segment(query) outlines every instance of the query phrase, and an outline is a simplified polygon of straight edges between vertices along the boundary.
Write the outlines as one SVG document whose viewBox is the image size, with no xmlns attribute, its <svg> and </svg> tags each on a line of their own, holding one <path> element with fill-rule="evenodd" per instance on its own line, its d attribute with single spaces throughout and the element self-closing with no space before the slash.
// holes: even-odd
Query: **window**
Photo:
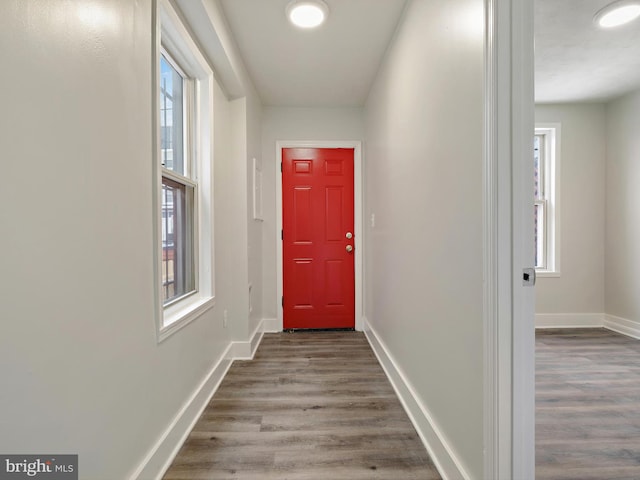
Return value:
<svg viewBox="0 0 640 480">
<path fill-rule="evenodd" d="M 560 272 L 559 229 L 559 195 L 557 189 L 559 182 L 559 166 L 560 124 L 538 124 L 535 129 L 534 146 L 534 243 L 535 268 L 540 276 L 559 276 Z"/>
<path fill-rule="evenodd" d="M 161 0 L 158 4 L 158 12 L 156 64 L 156 106 L 157 150 L 153 160 L 156 181 L 154 202 L 158 224 L 154 250 L 158 266 L 157 285 L 157 320 L 159 341 L 165 338 L 213 306 L 213 268 L 211 183 L 212 161 L 212 97 L 213 73 L 169 1 Z"/>
<path fill-rule="evenodd" d="M 191 155 L 187 147 L 191 124 L 189 120 L 186 106 L 192 105 L 194 100 L 187 87 L 191 80 L 182 73 L 165 51 L 160 57 L 160 157 L 162 172 L 162 280 L 163 306 L 196 291 L 195 278 L 196 269 L 194 251 L 194 242 L 197 224 L 194 218 L 195 213 L 194 198 L 197 185 L 192 170 Z"/>
</svg>

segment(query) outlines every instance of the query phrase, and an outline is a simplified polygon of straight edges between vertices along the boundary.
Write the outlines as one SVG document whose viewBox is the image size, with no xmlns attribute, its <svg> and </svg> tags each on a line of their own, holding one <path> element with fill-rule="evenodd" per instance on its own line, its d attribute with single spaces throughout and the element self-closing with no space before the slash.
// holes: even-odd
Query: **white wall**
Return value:
<svg viewBox="0 0 640 480">
<path fill-rule="evenodd" d="M 482 256 L 483 72 L 483 0 L 417 0 L 409 3 L 399 29 L 368 98 L 365 111 L 366 219 L 375 213 L 375 228 L 368 227 L 366 234 L 366 314 L 370 324 L 410 383 L 459 463 L 459 467 L 473 478 L 483 478 L 483 339 Z"/>
<path fill-rule="evenodd" d="M 230 290 L 229 303 L 225 305 L 231 324 L 233 340 L 245 341 L 258 326 L 262 318 L 262 222 L 253 221 L 252 158 L 261 159 L 261 105 L 256 93 L 252 95 L 240 98 L 232 101 L 231 126 L 229 133 L 233 148 L 232 156 L 234 160 L 225 165 L 226 171 L 217 176 L 216 190 L 223 204 L 220 208 L 226 212 L 226 237 L 224 249 L 225 253 L 220 252 L 219 265 L 223 282 L 229 285 Z M 249 283 L 252 287 L 252 312 L 249 303 Z"/>
<path fill-rule="evenodd" d="M 637 129 L 640 124 L 640 90 L 611 102 L 607 106 L 606 221 L 605 266 L 605 310 L 607 314 L 640 323 L 640 281 L 638 274 L 640 263 L 640 186 L 640 136 Z"/>
<path fill-rule="evenodd" d="M 217 119 L 228 123 L 223 128 L 227 136 L 225 140 L 230 142 L 229 161 L 216 164 L 215 193 L 220 202 L 216 206 L 220 221 L 224 226 L 224 232 L 217 229 L 216 248 L 216 285 L 222 296 L 218 304 L 221 310 L 227 310 L 232 339 L 240 341 L 247 339 L 249 310 L 248 305 L 248 263 L 247 250 L 248 246 L 247 205 L 247 195 L 246 128 L 246 98 L 240 98 L 230 102 L 229 118 Z"/>
<path fill-rule="evenodd" d="M 309 108 L 265 107 L 263 111 L 262 134 L 262 162 L 264 186 L 264 221 L 262 226 L 263 270 L 263 317 L 276 319 L 277 315 L 276 281 L 276 242 L 281 240 L 276 230 L 275 191 L 276 179 L 280 180 L 280 167 L 276 163 L 276 142 L 283 140 L 363 140 L 363 120 L 361 108 Z"/>
<path fill-rule="evenodd" d="M 255 93 L 247 98 L 247 177 L 247 211 L 248 233 L 248 280 L 252 287 L 252 295 L 251 302 L 252 310 L 249 314 L 248 334 L 252 333 L 263 317 L 262 298 L 263 287 L 262 282 L 263 271 L 262 266 L 262 233 L 263 227 L 262 222 L 253 220 L 253 189 L 252 158 L 256 158 L 258 165 L 262 166 L 262 107 L 258 97 Z"/>
<path fill-rule="evenodd" d="M 3 302 L 0 326 L 0 451 L 4 453 L 79 453 L 81 479 L 123 479 L 133 472 L 228 346 L 233 328 L 222 328 L 222 306 L 233 306 L 247 292 L 246 211 L 241 212 L 239 223 L 244 225 L 244 248 L 230 249 L 235 243 L 230 204 L 246 205 L 246 159 L 233 157 L 234 104 L 229 103 L 219 85 L 215 85 L 215 226 L 217 303 L 214 309 L 158 345 L 153 315 L 152 138 L 151 48 L 152 22 L 151 0 L 100 0 L 74 3 L 25 0 L 0 3 L 0 55 L 4 61 L 2 88 L 4 94 L 0 130 L 4 182 L 0 192 L 0 212 L 2 235 L 0 290 Z M 228 275 L 242 279 L 241 291 L 226 280 Z M 225 192 L 221 184 L 238 185 L 238 191 Z M 260 106 L 251 99 L 253 113 Z"/>
<path fill-rule="evenodd" d="M 561 123 L 561 181 L 559 188 L 561 203 L 560 210 L 561 248 L 561 273 L 559 277 L 538 278 L 536 289 L 536 314 L 567 314 L 563 318 L 573 318 L 573 314 L 604 314 L 604 280 L 605 174 L 606 122 L 604 104 L 536 105 L 536 122 Z M 575 316 L 577 322 L 587 317 Z"/>
</svg>

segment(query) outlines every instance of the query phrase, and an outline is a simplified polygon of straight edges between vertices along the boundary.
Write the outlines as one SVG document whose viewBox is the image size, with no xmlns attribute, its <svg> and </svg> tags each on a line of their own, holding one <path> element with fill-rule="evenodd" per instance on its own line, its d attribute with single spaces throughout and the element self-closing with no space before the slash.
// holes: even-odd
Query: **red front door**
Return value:
<svg viewBox="0 0 640 480">
<path fill-rule="evenodd" d="M 354 214 L 354 149 L 312 148 L 284 148 L 282 152 L 283 219 L 283 324 L 286 329 L 354 328 L 355 321 Z"/>
</svg>

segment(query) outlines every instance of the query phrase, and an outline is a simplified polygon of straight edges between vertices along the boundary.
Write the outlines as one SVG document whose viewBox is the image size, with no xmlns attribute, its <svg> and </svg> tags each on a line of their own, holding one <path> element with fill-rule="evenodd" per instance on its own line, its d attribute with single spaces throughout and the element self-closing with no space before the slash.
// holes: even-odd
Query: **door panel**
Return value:
<svg viewBox="0 0 640 480">
<path fill-rule="evenodd" d="M 354 238 L 347 238 L 347 233 L 354 231 L 354 149 L 292 148 L 284 148 L 282 152 L 283 212 L 283 320 L 285 329 L 342 328 L 353 328 L 355 324 L 355 303 Z"/>
<path fill-rule="evenodd" d="M 344 267 L 344 262 L 337 260 L 330 260 L 325 263 L 325 286 L 327 305 L 332 306 L 337 306 L 344 305 L 343 289 L 344 287 L 342 279 Z"/>
<path fill-rule="evenodd" d="M 343 187 L 328 187 L 325 192 L 326 194 L 326 214 L 325 221 L 326 225 L 325 232 L 325 240 L 328 241 L 338 242 L 345 238 L 344 223 L 342 216 L 342 209 L 344 208 Z"/>
<path fill-rule="evenodd" d="M 309 259 L 296 259 L 293 264 L 292 279 L 295 287 L 292 291 L 292 303 L 298 308 L 310 308 L 313 304 L 313 262 Z"/>
<path fill-rule="evenodd" d="M 309 187 L 294 187 L 293 194 L 293 209 L 292 214 L 294 215 L 293 224 L 293 235 L 292 242 L 297 245 L 308 244 L 312 244 L 313 228 L 313 220 L 311 215 L 312 209 L 312 189 Z"/>
</svg>

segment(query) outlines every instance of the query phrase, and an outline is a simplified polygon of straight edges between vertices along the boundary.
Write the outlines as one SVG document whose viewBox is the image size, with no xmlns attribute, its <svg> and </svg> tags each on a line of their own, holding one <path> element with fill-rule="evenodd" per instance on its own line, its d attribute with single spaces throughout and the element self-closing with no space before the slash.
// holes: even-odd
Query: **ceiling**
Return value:
<svg viewBox="0 0 640 480">
<path fill-rule="evenodd" d="M 285 9 L 290 0 L 221 0 L 222 7 L 245 63 L 264 104 L 282 106 L 362 106 L 365 101 L 382 59 L 404 8 L 405 0 L 325 0 L 329 7 L 329 15 L 326 23 L 316 29 L 304 30 L 292 26 L 285 17 Z"/>
<path fill-rule="evenodd" d="M 290 25 L 285 16 L 285 9 L 290 0 L 221 0 L 222 6 L 247 68 L 264 103 L 279 106 L 360 106 L 364 104 L 371 85 L 404 8 L 405 0 L 325 0 L 330 10 L 327 22 L 317 29 L 302 30 Z M 596 28 L 592 21 L 594 14 L 612 0 L 535 0 L 535 78 L 537 103 L 583 102 L 606 101 L 640 87 L 640 19 L 620 28 L 605 30 Z"/>
<path fill-rule="evenodd" d="M 640 19 L 621 27 L 607 30 L 598 28 L 593 24 L 593 15 L 612 0 L 535 0 L 535 68 L 536 102 L 543 103 L 605 101 L 640 88 Z"/>
</svg>

